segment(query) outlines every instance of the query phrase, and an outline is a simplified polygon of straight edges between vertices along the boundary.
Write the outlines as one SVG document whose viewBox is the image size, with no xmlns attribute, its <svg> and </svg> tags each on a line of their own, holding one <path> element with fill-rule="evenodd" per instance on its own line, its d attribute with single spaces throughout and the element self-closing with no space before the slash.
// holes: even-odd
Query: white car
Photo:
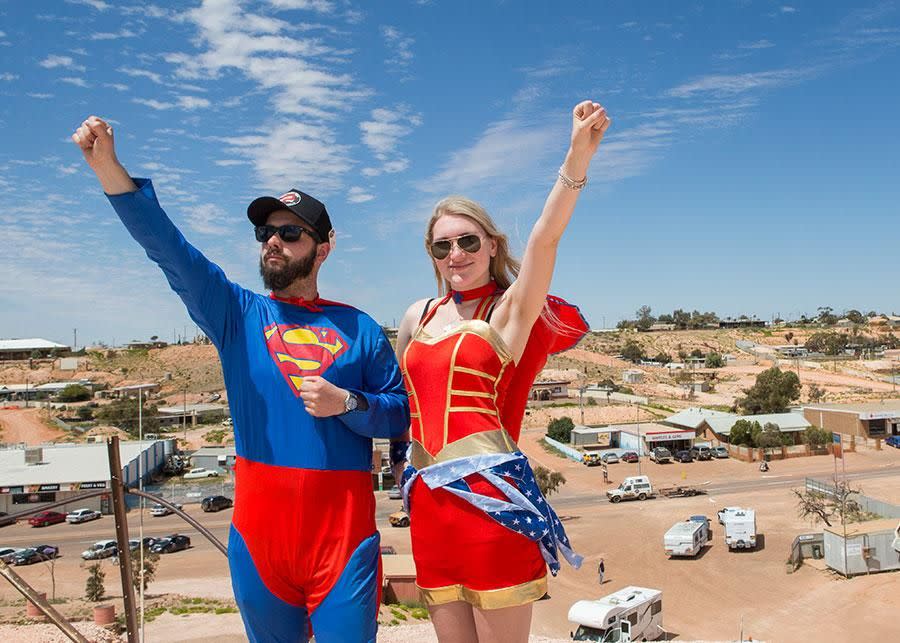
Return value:
<svg viewBox="0 0 900 643">
<path fill-rule="evenodd" d="M 188 472 L 183 475 L 183 479 L 200 479 L 214 477 L 218 477 L 219 475 L 218 471 L 205 469 L 207 468 L 199 467 L 201 468 L 193 468 Z"/>
<path fill-rule="evenodd" d="M 102 540 L 95 543 L 88 549 L 81 553 L 81 557 L 85 560 L 94 560 L 106 558 L 114 556 L 117 554 L 117 544 L 116 540 Z"/>
<path fill-rule="evenodd" d="M 398 485 L 394 485 L 388 492 L 388 499 L 402 499 L 402 490 Z"/>
<path fill-rule="evenodd" d="M 161 504 L 154 504 L 150 512 L 152 516 L 156 517 L 160 517 L 172 514 L 174 512 L 167 507 Z M 175 504 L 174 506 L 179 509 L 183 509 L 181 504 Z"/>
<path fill-rule="evenodd" d="M 16 555 L 26 550 L 23 548 L 5 548 L 0 548 L 0 558 L 4 563 L 11 564 Z"/>
<path fill-rule="evenodd" d="M 102 514 L 98 511 L 86 508 L 81 508 L 68 513 L 66 516 L 66 521 L 71 524 L 81 523 L 101 518 Z"/>
</svg>

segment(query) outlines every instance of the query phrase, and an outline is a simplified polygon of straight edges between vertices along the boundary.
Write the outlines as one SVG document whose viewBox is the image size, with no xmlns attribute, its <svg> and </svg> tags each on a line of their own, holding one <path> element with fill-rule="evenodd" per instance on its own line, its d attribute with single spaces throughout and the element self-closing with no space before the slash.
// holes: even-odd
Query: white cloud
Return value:
<svg viewBox="0 0 900 643">
<path fill-rule="evenodd" d="M 77 173 L 81 169 L 81 165 L 77 163 L 66 165 L 61 165 L 57 166 L 57 170 L 60 174 L 65 175 L 69 175 Z"/>
<path fill-rule="evenodd" d="M 421 115 L 410 113 L 409 109 L 404 106 L 400 106 L 394 109 L 376 108 L 371 113 L 371 120 L 361 122 L 360 125 L 363 135 L 362 139 L 364 144 L 371 149 L 376 159 L 382 162 L 380 168 L 370 167 L 363 169 L 364 176 L 376 176 L 382 173 L 395 173 L 405 170 L 408 165 L 407 159 L 396 153 L 396 149 L 403 139 L 411 133 L 415 127 L 421 125 Z"/>
<path fill-rule="evenodd" d="M 327 0 L 268 0 L 269 4 L 278 10 L 309 10 L 324 13 L 329 13 L 333 12 L 335 7 L 333 3 Z"/>
<path fill-rule="evenodd" d="M 229 235 L 231 232 L 229 228 L 223 224 L 223 218 L 221 209 L 219 206 L 209 203 L 203 203 L 185 209 L 185 217 L 190 228 L 197 232 L 204 234 L 220 236 Z"/>
<path fill-rule="evenodd" d="M 126 67 L 121 67 L 116 71 L 135 77 L 145 77 L 158 84 L 162 84 L 161 76 L 157 73 L 146 70 L 138 69 L 134 69 Z"/>
<path fill-rule="evenodd" d="M 11 74 L 13 73 L 3 72 L 5 73 L 0 73 L 0 81 L 11 81 L 16 80 L 20 77 L 17 75 Z"/>
<path fill-rule="evenodd" d="M 111 5 L 101 0 L 65 0 L 68 4 L 88 6 L 100 11 L 105 11 L 109 9 Z"/>
<path fill-rule="evenodd" d="M 60 81 L 66 83 L 85 88 L 89 86 L 84 79 L 76 77 L 65 77 L 60 79 Z"/>
<path fill-rule="evenodd" d="M 235 159 L 223 159 L 215 161 L 215 165 L 223 167 L 237 166 L 246 164 L 246 161 Z"/>
<path fill-rule="evenodd" d="M 346 198 L 349 203 L 362 203 L 374 200 L 375 196 L 369 193 L 363 187 L 351 187 Z"/>
<path fill-rule="evenodd" d="M 93 41 L 112 40 L 137 37 L 140 34 L 127 29 L 123 29 L 117 32 L 102 32 L 92 33 L 89 39 Z"/>
<path fill-rule="evenodd" d="M 211 104 L 209 100 L 201 97 L 183 95 L 178 97 L 178 105 L 184 109 L 191 110 L 201 108 L 207 108 Z"/>
<path fill-rule="evenodd" d="M 283 190 L 290 186 L 296 186 L 325 193 L 341 190 L 343 177 L 353 166 L 348 146 L 339 144 L 334 130 L 323 124 L 295 122 L 284 122 L 270 126 L 256 134 L 223 138 L 221 143 L 252 162 L 263 187 L 274 191 Z"/>
<path fill-rule="evenodd" d="M 34 93 L 30 92 L 25 94 L 30 98 L 40 99 L 49 99 L 54 97 L 54 95 L 49 93 Z"/>
<path fill-rule="evenodd" d="M 386 44 L 391 50 L 391 56 L 385 61 L 388 71 L 405 71 L 414 59 L 414 55 L 412 51 L 412 47 L 415 41 L 413 38 L 405 36 L 401 31 L 392 26 L 381 26 L 381 32 Z"/>
<path fill-rule="evenodd" d="M 785 5 L 780 7 L 780 12 L 783 13 L 793 13 L 798 12 L 796 8 L 792 6 Z"/>
<path fill-rule="evenodd" d="M 192 110 L 200 108 L 205 108 L 210 106 L 210 101 L 204 98 L 189 96 L 176 96 L 176 102 L 164 102 L 153 99 L 149 99 L 133 98 L 132 102 L 150 107 L 156 110 L 167 110 L 179 107 L 186 110 Z"/>
<path fill-rule="evenodd" d="M 49 69 L 60 67 L 79 71 L 85 71 L 86 68 L 82 65 L 76 64 L 72 58 L 68 56 L 50 55 L 48 57 L 38 63 L 42 67 Z"/>
<path fill-rule="evenodd" d="M 730 75 L 716 74 L 701 77 L 668 90 L 667 94 L 674 97 L 686 98 L 699 94 L 709 94 L 717 96 L 735 95 L 754 90 L 772 88 L 795 82 L 806 76 L 810 72 L 794 69 L 785 69 L 769 71 Z"/>
<path fill-rule="evenodd" d="M 129 88 L 129 86 L 124 84 L 118 83 L 105 83 L 104 86 L 114 89 L 118 91 L 127 91 Z"/>
<path fill-rule="evenodd" d="M 750 43 L 743 43 L 738 45 L 738 49 L 748 49 L 753 50 L 758 49 L 762 49 L 775 47 L 775 44 L 765 39 L 763 39 Z"/>
<path fill-rule="evenodd" d="M 149 99 L 133 98 L 132 102 L 139 104 L 141 104 L 156 110 L 168 110 L 173 108 L 177 105 L 173 104 L 175 103 L 163 102 L 153 99 Z"/>
<path fill-rule="evenodd" d="M 87 51 L 85 49 L 81 48 L 75 48 L 68 50 L 72 53 L 77 54 L 75 55 L 87 56 L 89 55 Z"/>
</svg>

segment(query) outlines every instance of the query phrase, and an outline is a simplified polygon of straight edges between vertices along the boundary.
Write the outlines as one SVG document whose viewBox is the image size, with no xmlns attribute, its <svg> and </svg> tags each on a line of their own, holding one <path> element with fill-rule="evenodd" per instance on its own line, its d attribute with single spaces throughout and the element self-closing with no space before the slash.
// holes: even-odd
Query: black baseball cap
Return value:
<svg viewBox="0 0 900 643">
<path fill-rule="evenodd" d="M 328 241 L 332 228 L 331 221 L 324 204 L 308 194 L 294 188 L 279 197 L 265 196 L 255 199 L 248 207 L 247 211 L 248 217 L 254 225 L 265 225 L 268 215 L 278 210 L 288 210 L 310 225 L 318 236 L 319 243 Z"/>
</svg>

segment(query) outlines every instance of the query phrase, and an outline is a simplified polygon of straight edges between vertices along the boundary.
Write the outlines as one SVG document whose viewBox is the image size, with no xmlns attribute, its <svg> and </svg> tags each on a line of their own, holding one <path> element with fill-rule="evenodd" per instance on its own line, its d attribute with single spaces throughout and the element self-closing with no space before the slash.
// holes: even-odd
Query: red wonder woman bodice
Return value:
<svg viewBox="0 0 900 643">
<path fill-rule="evenodd" d="M 466 320 L 440 335 L 431 336 L 422 329 L 430 316 L 423 321 L 404 354 L 401 366 L 406 386 L 410 396 L 411 438 L 422 446 L 430 457 L 438 459 L 446 447 L 474 434 L 504 430 L 501 420 L 498 399 L 502 399 L 515 371 L 515 364 L 501 337 L 487 322 L 479 319 Z"/>
</svg>

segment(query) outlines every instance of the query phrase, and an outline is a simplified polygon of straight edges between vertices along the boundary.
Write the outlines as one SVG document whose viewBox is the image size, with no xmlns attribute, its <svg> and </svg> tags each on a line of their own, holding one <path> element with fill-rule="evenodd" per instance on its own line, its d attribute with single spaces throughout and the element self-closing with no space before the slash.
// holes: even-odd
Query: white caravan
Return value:
<svg viewBox="0 0 900 643">
<path fill-rule="evenodd" d="M 633 640 L 656 640 L 664 631 L 662 627 L 662 594 L 660 590 L 630 586 L 597 600 L 582 600 L 573 604 L 568 613 L 568 620 L 576 624 L 577 628 L 572 637 L 574 641 L 587 641 L 609 643 L 627 643 Z"/>
<path fill-rule="evenodd" d="M 694 556 L 710 541 L 710 533 L 707 521 L 686 520 L 676 523 L 664 534 L 664 543 L 665 553 L 669 556 Z"/>
<path fill-rule="evenodd" d="M 756 528 L 755 511 L 751 509 L 735 507 L 727 507 L 718 512 L 718 520 L 723 525 L 725 541 L 730 550 L 737 549 L 752 549 L 756 547 L 757 532 Z"/>
</svg>

